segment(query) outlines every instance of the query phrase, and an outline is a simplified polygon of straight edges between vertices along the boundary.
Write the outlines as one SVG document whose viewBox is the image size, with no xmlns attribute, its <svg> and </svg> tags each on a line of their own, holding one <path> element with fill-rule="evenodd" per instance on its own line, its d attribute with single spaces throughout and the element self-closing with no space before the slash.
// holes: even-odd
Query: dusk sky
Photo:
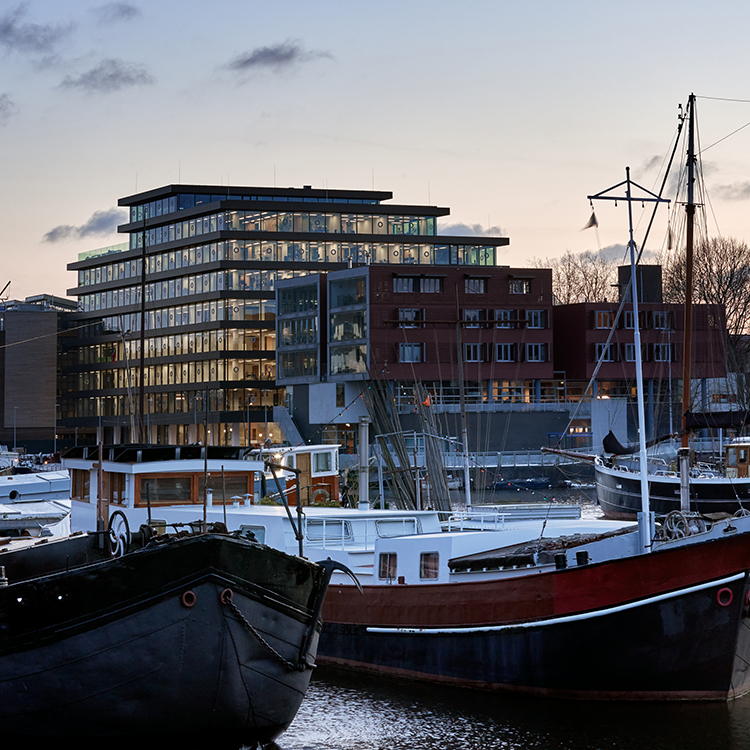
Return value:
<svg viewBox="0 0 750 750">
<path fill-rule="evenodd" d="M 501 264 L 523 266 L 531 259 L 597 249 L 597 234 L 581 230 L 591 214 L 586 196 L 620 182 L 628 165 L 634 179 L 651 190 L 675 132 L 678 108 L 692 90 L 698 97 L 698 113 L 713 231 L 750 242 L 750 126 L 750 108 L 750 97 L 747 50 L 748 2 L 636 1 L 621 3 L 566 1 L 495 2 L 282 0 L 276 2 L 165 0 L 102 3 L 64 0 L 31 0 L 21 3 L 0 1 L 0 129 L 2 161 L 2 256 L 0 285 L 12 299 L 40 293 L 63 294 L 77 282 L 66 267 L 80 252 L 122 241 L 115 229 L 125 215 L 116 207 L 118 197 L 175 183 L 392 190 L 395 202 L 450 206 L 452 233 L 502 233 L 512 243 L 499 254 Z M 600 246 L 624 245 L 628 237 L 623 205 L 597 207 Z M 657 250 L 663 241 L 666 211 L 649 246 Z"/>
</svg>

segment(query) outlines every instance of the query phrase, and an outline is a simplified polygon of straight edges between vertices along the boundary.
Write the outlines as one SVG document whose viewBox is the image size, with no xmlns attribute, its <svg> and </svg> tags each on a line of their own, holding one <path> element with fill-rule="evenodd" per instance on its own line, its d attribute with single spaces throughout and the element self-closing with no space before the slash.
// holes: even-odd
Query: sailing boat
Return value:
<svg viewBox="0 0 750 750">
<path fill-rule="evenodd" d="M 666 465 L 664 461 L 648 461 L 643 451 L 638 460 L 627 457 L 634 451 L 623 448 L 611 433 L 605 440 L 605 455 L 595 457 L 595 475 L 598 501 L 605 515 L 612 519 L 634 519 L 641 503 L 641 467 L 646 467 L 651 510 L 660 515 L 671 514 L 670 523 L 677 533 L 682 533 L 692 513 L 699 515 L 719 513 L 750 513 L 750 438 L 739 439 L 725 446 L 722 468 L 703 466 L 689 467 L 689 430 L 707 427 L 717 428 L 743 426 L 747 419 L 747 412 L 729 412 L 718 414 L 694 415 L 690 411 L 693 252 L 696 203 L 694 193 L 696 174 L 695 127 L 695 95 L 690 95 L 688 104 L 686 234 L 686 287 L 684 320 L 682 420 L 682 447 L 678 450 L 679 468 Z M 636 342 L 635 350 L 640 355 L 640 348 Z M 635 279 L 634 269 L 630 279 Z M 635 314 L 636 330 L 638 318 Z"/>
</svg>

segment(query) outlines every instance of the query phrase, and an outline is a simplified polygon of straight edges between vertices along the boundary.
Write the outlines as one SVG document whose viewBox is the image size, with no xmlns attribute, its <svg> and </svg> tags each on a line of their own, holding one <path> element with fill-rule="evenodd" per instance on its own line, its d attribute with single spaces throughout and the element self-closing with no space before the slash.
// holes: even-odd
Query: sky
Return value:
<svg viewBox="0 0 750 750">
<path fill-rule="evenodd" d="M 427 0 L 338 1 L 164 0 L 109 2 L 75 0 L 0 1 L 0 217 L 0 288 L 14 300 L 41 293 L 62 295 L 77 282 L 66 267 L 80 252 L 124 241 L 115 226 L 124 220 L 117 199 L 171 183 L 390 190 L 395 203 L 450 207 L 442 232 L 509 236 L 497 262 L 513 266 L 588 250 L 619 249 L 627 242 L 627 213 L 622 204 L 597 205 L 598 231 L 581 231 L 591 215 L 587 196 L 619 183 L 630 165 L 632 179 L 650 190 L 658 184 L 658 167 L 670 151 L 680 104 L 695 92 L 713 233 L 750 241 L 750 109 L 747 43 L 750 3 L 733 1 L 657 0 L 608 3 L 579 0 L 466 0 L 462 3 Z M 665 241 L 667 210 L 658 217 L 648 245 L 655 251 Z"/>
</svg>

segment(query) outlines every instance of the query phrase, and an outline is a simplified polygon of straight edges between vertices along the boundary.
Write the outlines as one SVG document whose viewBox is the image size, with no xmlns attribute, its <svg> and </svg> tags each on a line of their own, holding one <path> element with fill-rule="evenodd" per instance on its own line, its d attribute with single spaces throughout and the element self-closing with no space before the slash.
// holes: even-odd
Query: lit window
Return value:
<svg viewBox="0 0 750 750">
<path fill-rule="evenodd" d="M 614 311 L 596 311 L 595 316 L 595 327 L 598 329 L 609 329 L 612 327 L 614 320 Z"/>
<path fill-rule="evenodd" d="M 439 572 L 439 554 L 436 552 L 429 552 L 420 554 L 420 579 L 437 579 Z"/>
<path fill-rule="evenodd" d="M 531 283 L 529 279 L 509 279 L 509 290 L 510 294 L 529 294 L 531 291 Z"/>
</svg>

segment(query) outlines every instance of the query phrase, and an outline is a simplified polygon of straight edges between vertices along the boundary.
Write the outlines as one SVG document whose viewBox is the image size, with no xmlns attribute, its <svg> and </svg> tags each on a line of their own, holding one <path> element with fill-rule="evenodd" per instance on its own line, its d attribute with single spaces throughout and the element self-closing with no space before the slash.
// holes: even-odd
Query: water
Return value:
<svg viewBox="0 0 750 750">
<path fill-rule="evenodd" d="M 318 669 L 295 722 L 277 742 L 280 750 L 707 750 L 750 750 L 750 696 L 728 703 L 620 703 L 560 701 L 485 693 L 323 668 Z"/>
</svg>

